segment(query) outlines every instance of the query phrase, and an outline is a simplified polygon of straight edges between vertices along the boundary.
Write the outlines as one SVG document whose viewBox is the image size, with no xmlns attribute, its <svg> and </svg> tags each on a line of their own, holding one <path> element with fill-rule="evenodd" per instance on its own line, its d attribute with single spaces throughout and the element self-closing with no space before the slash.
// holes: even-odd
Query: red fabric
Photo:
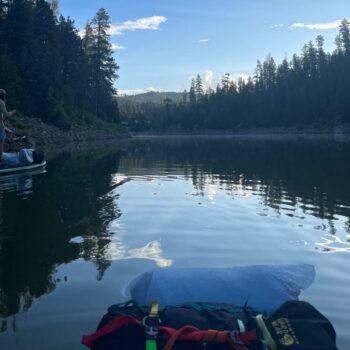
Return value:
<svg viewBox="0 0 350 350">
<path fill-rule="evenodd" d="M 190 326 L 185 326 L 181 328 L 176 332 L 172 335 L 166 344 L 163 350 L 172 350 L 173 346 L 174 346 L 176 341 L 181 339 L 182 341 L 183 339 L 183 338 L 196 332 L 198 329 L 194 327 Z"/>
<path fill-rule="evenodd" d="M 218 334 L 219 332 L 215 330 L 208 330 L 205 335 L 203 339 L 204 342 L 212 342 L 216 340 L 219 342 L 221 342 L 219 338 L 218 339 Z"/>
<path fill-rule="evenodd" d="M 200 330 L 192 326 L 185 326 L 178 330 L 173 328 L 160 326 L 158 330 L 166 333 L 169 338 L 170 343 L 171 338 L 175 338 L 174 343 L 177 340 L 182 340 L 199 342 L 203 342 L 213 338 L 217 342 L 229 342 L 231 338 L 230 331 L 223 331 L 207 330 L 209 331 Z M 142 322 L 130 316 L 119 316 L 114 319 L 91 335 L 83 336 L 82 343 L 83 344 L 90 348 L 95 340 L 105 335 L 113 332 L 130 323 L 135 323 L 141 325 Z M 241 340 L 248 343 L 257 339 L 255 331 L 240 333 Z"/>
<path fill-rule="evenodd" d="M 202 342 L 208 342 L 213 341 L 221 343 L 228 343 L 233 349 L 238 350 L 249 350 L 245 345 L 233 343 L 229 331 L 217 331 L 215 330 L 201 331 L 194 327 L 190 326 L 184 326 L 173 334 L 169 339 L 165 346 L 163 350 L 172 350 L 177 340 L 195 341 Z M 255 334 L 254 341 L 256 338 Z M 251 335 L 248 336 L 251 337 Z"/>
<path fill-rule="evenodd" d="M 90 335 L 83 336 L 82 343 L 90 348 L 95 340 L 105 335 L 113 332 L 117 330 L 123 326 L 130 323 L 134 323 L 141 324 L 141 322 L 133 317 L 129 316 L 119 316 L 98 330 L 94 333 Z"/>
<path fill-rule="evenodd" d="M 194 341 L 199 342 L 204 342 L 206 338 L 212 334 L 213 330 L 200 330 L 194 327 L 190 326 L 184 326 L 187 327 L 191 327 L 193 328 L 192 332 L 188 332 L 184 334 L 182 334 L 177 338 L 180 340 Z M 256 340 L 257 336 L 255 331 L 247 331 L 249 332 L 240 333 L 241 340 L 246 343 L 248 343 Z M 216 331 L 216 337 L 215 342 L 223 342 L 228 341 L 226 340 L 232 337 L 230 331 Z M 165 327 L 159 327 L 159 330 L 165 332 L 170 337 L 179 331 L 173 328 Z"/>
</svg>

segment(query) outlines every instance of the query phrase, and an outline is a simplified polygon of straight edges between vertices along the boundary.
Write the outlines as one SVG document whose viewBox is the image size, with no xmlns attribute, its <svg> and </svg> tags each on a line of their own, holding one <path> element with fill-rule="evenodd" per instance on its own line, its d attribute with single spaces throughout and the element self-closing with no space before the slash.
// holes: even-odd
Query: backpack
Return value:
<svg viewBox="0 0 350 350">
<path fill-rule="evenodd" d="M 153 302 L 151 307 L 142 307 L 131 301 L 124 304 L 119 304 L 111 306 L 101 320 L 95 333 L 84 337 L 82 343 L 93 350 L 229 350 L 280 350 L 284 349 L 295 350 L 336 350 L 335 339 L 335 332 L 329 321 L 308 303 L 296 301 L 287 302 L 266 318 L 247 306 L 239 306 L 226 304 L 204 303 L 188 303 L 176 306 L 170 306 L 158 311 L 157 303 Z"/>
<path fill-rule="evenodd" d="M 18 154 L 18 158 L 20 165 L 20 166 L 24 166 L 31 165 L 33 162 L 33 150 L 29 149 L 21 149 Z"/>
<path fill-rule="evenodd" d="M 285 303 L 269 316 L 265 322 L 267 329 L 277 345 L 277 349 L 304 350 L 336 350 L 336 333 L 330 321 L 312 306 L 308 303 L 303 301 L 289 301 Z"/>
</svg>

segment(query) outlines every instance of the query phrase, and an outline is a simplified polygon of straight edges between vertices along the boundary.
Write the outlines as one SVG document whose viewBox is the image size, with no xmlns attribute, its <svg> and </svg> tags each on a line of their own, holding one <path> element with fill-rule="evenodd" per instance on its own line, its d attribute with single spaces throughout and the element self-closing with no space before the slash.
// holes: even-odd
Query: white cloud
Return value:
<svg viewBox="0 0 350 350">
<path fill-rule="evenodd" d="M 276 25 L 272 25 L 271 24 L 270 29 L 280 28 L 283 28 L 284 26 L 284 24 L 274 24 Z"/>
<path fill-rule="evenodd" d="M 251 75 L 249 75 L 242 73 L 240 74 L 234 74 L 231 76 L 233 81 L 237 82 L 240 79 L 244 81 L 245 82 L 247 82 L 250 76 Z"/>
<path fill-rule="evenodd" d="M 231 82 L 238 83 L 239 80 L 244 80 L 242 81 L 247 82 L 250 76 L 250 75 L 242 73 L 235 73 L 230 75 L 229 79 Z M 221 80 L 223 76 L 220 77 L 220 83 L 221 81 Z"/>
<path fill-rule="evenodd" d="M 209 89 L 207 88 L 212 87 L 214 75 L 214 72 L 211 70 L 209 69 L 204 71 L 203 80 L 204 85 L 205 89 Z"/>
<path fill-rule="evenodd" d="M 212 88 L 216 82 L 214 80 L 214 76 L 215 78 L 214 72 L 210 69 L 208 69 L 204 71 L 203 74 L 200 74 L 202 79 L 204 89 Z M 190 82 L 194 79 L 196 79 L 197 75 L 192 75 L 187 77 L 188 81 Z M 188 87 L 188 84 L 186 84 L 185 88 L 187 91 Z"/>
<path fill-rule="evenodd" d="M 296 29 L 300 29 L 319 30 L 327 30 L 340 28 L 339 27 L 341 23 L 341 20 L 337 20 L 332 22 L 318 23 L 308 24 L 300 22 L 299 23 L 295 23 L 288 27 L 288 29 L 292 30 Z"/>
<path fill-rule="evenodd" d="M 124 50 L 125 48 L 124 46 L 114 43 L 112 43 L 112 50 Z"/>
<path fill-rule="evenodd" d="M 201 39 L 196 42 L 198 43 L 205 43 L 209 42 L 209 39 L 205 38 L 207 39 Z"/>
<path fill-rule="evenodd" d="M 167 21 L 167 18 L 163 16 L 150 16 L 152 17 L 147 17 L 141 18 L 134 20 L 129 20 L 121 23 L 113 24 L 111 26 L 109 30 L 109 34 L 112 35 L 123 35 L 125 31 L 146 30 L 159 30 L 161 24 Z"/>
<path fill-rule="evenodd" d="M 143 89 L 118 89 L 118 96 L 133 95 L 142 93 L 147 92 Z"/>
<path fill-rule="evenodd" d="M 221 83 L 222 76 L 215 74 L 214 70 L 208 69 L 201 74 L 204 89 L 207 90 L 210 88 L 215 88 L 218 83 Z M 237 83 L 239 79 L 241 79 L 245 82 L 247 82 L 250 76 L 250 75 L 242 73 L 232 73 L 234 74 L 230 74 L 230 81 Z M 196 76 L 189 76 L 187 81 L 191 81 L 192 79 L 196 79 Z M 188 89 L 188 83 L 186 87 L 185 85 L 185 89 Z"/>
<path fill-rule="evenodd" d="M 130 20 L 120 23 L 115 24 L 111 24 L 108 34 L 112 36 L 123 35 L 125 31 L 146 30 L 160 30 L 160 25 L 168 20 L 163 16 L 152 16 L 150 17 L 141 18 L 134 20 Z M 85 27 L 78 30 L 78 34 L 82 39 L 85 34 Z"/>
<path fill-rule="evenodd" d="M 151 86 L 145 89 L 147 90 L 145 91 L 150 92 L 160 92 L 161 90 Z"/>
<path fill-rule="evenodd" d="M 81 28 L 80 30 L 79 28 L 78 35 L 82 40 L 84 38 L 85 34 L 85 28 Z"/>
<path fill-rule="evenodd" d="M 128 95 L 133 95 L 145 93 L 150 92 L 162 92 L 162 90 L 151 86 L 149 87 L 144 88 L 128 89 L 118 89 L 118 94 L 119 96 Z"/>
</svg>

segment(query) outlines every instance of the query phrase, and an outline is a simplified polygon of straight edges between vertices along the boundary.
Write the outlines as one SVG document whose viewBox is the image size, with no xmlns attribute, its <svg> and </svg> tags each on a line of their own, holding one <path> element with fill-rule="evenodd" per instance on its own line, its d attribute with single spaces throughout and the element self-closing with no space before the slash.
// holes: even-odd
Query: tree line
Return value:
<svg viewBox="0 0 350 350">
<path fill-rule="evenodd" d="M 72 19 L 58 15 L 58 5 L 57 0 L 50 2 L 43 0 L 0 0 L 0 86 L 8 91 L 8 103 L 26 115 L 37 117 L 63 128 L 70 128 L 72 123 L 81 124 L 90 124 L 100 120 L 111 123 L 119 124 L 119 114 L 114 83 L 117 76 L 118 66 L 114 58 L 108 30 L 110 26 L 109 15 L 104 9 L 100 9 L 92 20 L 87 24 L 83 35 L 80 34 Z"/>
<path fill-rule="evenodd" d="M 335 40 L 336 48 L 331 54 L 324 51 L 324 38 L 320 36 L 304 45 L 301 54 L 294 54 L 289 61 L 286 57 L 279 65 L 270 54 L 263 62 L 258 61 L 254 75 L 246 80 L 242 79 L 234 80 L 229 74 L 225 74 L 215 89 L 204 90 L 202 79 L 200 75 L 193 79 L 189 91 L 184 91 L 182 101 L 176 104 L 171 99 L 165 99 L 162 105 L 149 103 L 130 106 L 122 112 L 124 122 L 133 130 L 175 130 L 232 129 L 262 127 L 296 127 L 301 129 L 306 126 L 314 125 L 319 126 L 332 126 L 346 123 L 350 123 L 350 22 L 343 20 L 340 26 L 338 35 Z"/>
</svg>

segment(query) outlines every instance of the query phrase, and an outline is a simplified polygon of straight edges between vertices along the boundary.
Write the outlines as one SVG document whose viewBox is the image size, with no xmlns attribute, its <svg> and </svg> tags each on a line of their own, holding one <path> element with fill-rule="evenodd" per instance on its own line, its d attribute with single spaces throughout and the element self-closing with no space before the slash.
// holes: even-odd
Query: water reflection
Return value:
<svg viewBox="0 0 350 350">
<path fill-rule="evenodd" d="M 80 259 L 95 263 L 97 280 L 101 280 L 114 260 L 146 259 L 161 267 L 173 265 L 173 260 L 165 257 L 163 240 L 148 237 L 132 246 L 125 238 L 129 232 L 121 225 L 120 195 L 119 190 L 133 183 L 152 185 L 167 186 L 177 182 L 191 183 L 191 189 L 183 194 L 189 198 L 195 197 L 196 205 L 207 200 L 214 205 L 223 194 L 230 199 L 255 199 L 257 215 L 267 218 L 284 216 L 302 229 L 306 216 L 317 218 L 322 241 L 315 243 L 319 253 L 350 253 L 350 189 L 348 184 L 350 144 L 327 141 L 313 141 L 293 140 L 289 141 L 229 139 L 171 139 L 136 140 L 126 144 L 122 151 L 111 149 L 90 153 L 66 155 L 49 165 L 48 173 L 41 177 L 24 177 L 13 182 L 0 182 L 0 316 L 6 317 L 30 309 L 34 299 L 53 291 L 59 282 L 54 275 L 61 264 Z M 311 246 L 310 239 L 295 239 L 288 237 L 287 241 L 299 246 Z M 141 217 L 142 225 L 147 226 L 147 220 L 161 220 L 156 214 L 148 218 Z M 159 198 L 157 190 L 152 187 L 151 197 Z M 0 332 L 6 330 L 7 325 L 0 323 Z M 144 205 L 148 204 L 147 199 L 142 198 Z M 19 193 L 25 194 L 22 198 L 18 198 Z"/>
<path fill-rule="evenodd" d="M 105 195 L 111 190 L 111 174 L 118 172 L 119 160 L 119 151 L 109 151 L 105 153 L 101 152 L 93 155 L 86 153 L 73 156 L 66 155 L 51 164 L 45 177 L 39 177 L 34 190 L 25 200 L 19 200 L 16 194 L 11 191 L 3 191 L 0 203 L 0 216 L 1 220 L 0 243 L 0 315 L 4 317 L 28 310 L 31 306 L 34 299 L 53 291 L 59 282 L 55 278 L 55 272 L 59 265 L 78 259 L 80 255 L 80 248 L 69 243 L 70 238 L 79 235 L 77 234 L 97 237 L 106 235 L 109 223 L 120 216 L 115 200 Z M 104 246 L 108 243 L 101 240 L 89 243 L 87 259 L 93 254 L 98 273 L 101 277 L 109 265 L 104 257 Z"/>
<path fill-rule="evenodd" d="M 130 176 L 142 175 L 145 170 L 149 176 L 159 174 L 161 168 L 161 176 L 169 173 L 183 175 L 192 182 L 194 187 L 201 196 L 207 195 L 211 197 L 218 187 L 223 189 L 232 196 L 243 196 L 260 195 L 264 204 L 280 213 L 288 211 L 292 211 L 296 208 L 301 209 L 303 213 L 313 215 L 322 219 L 333 220 L 336 214 L 350 216 L 350 188 L 348 184 L 348 175 L 350 171 L 350 143 L 317 138 L 309 140 L 297 139 L 293 138 L 289 140 L 275 139 L 257 139 L 199 138 L 192 139 L 162 138 L 149 140 L 145 139 L 131 142 L 125 150 L 119 169 Z"/>
<path fill-rule="evenodd" d="M 156 138 L 152 140 L 142 139 L 130 143 L 120 164 L 120 170 L 133 179 L 152 180 L 158 174 L 163 180 L 176 175 L 192 182 L 194 190 L 190 195 L 205 197 L 214 203 L 218 194 L 223 191 L 232 198 L 254 196 L 260 199 L 261 206 L 258 214 L 263 217 L 271 216 L 268 210 L 273 210 L 276 217 L 287 216 L 294 220 L 299 228 L 303 227 L 302 221 L 311 216 L 322 220 L 324 235 L 321 240 L 313 245 L 320 253 L 349 253 L 350 213 L 350 188 L 348 184 L 348 175 L 350 171 L 350 142 L 339 142 L 326 138 L 281 140 L 271 138 L 257 139 L 181 138 Z M 310 245 L 308 241 L 289 241 L 297 245 Z M 340 217 L 344 225 L 336 223 Z M 198 204 L 202 204 L 199 199 Z"/>
<path fill-rule="evenodd" d="M 81 253 L 80 254 L 82 258 L 92 261 L 98 261 L 102 256 L 106 266 L 108 267 L 111 262 L 118 260 L 143 259 L 154 261 L 158 267 L 167 267 L 171 266 L 173 261 L 171 259 L 167 259 L 162 256 L 163 252 L 160 241 L 151 241 L 144 246 L 139 248 L 128 249 L 123 243 L 121 238 L 117 236 L 105 237 L 87 236 L 89 237 L 74 237 L 70 242 L 74 244 L 79 244 Z M 102 242 L 103 250 L 102 255 L 100 250 L 91 248 L 99 242 Z M 103 277 L 100 272 L 98 279 Z"/>
<path fill-rule="evenodd" d="M 330 234 L 323 236 L 320 238 L 324 241 L 320 243 L 316 243 L 316 249 L 320 250 L 323 253 L 350 253 L 350 245 L 349 241 L 345 241 L 340 237 Z"/>
<path fill-rule="evenodd" d="M 2 192 L 16 192 L 19 197 L 26 198 L 33 192 L 33 177 L 42 174 L 46 174 L 46 169 L 40 169 L 32 171 L 21 174 L 16 174 L 4 176 L 0 176 L 0 196 Z"/>
</svg>

